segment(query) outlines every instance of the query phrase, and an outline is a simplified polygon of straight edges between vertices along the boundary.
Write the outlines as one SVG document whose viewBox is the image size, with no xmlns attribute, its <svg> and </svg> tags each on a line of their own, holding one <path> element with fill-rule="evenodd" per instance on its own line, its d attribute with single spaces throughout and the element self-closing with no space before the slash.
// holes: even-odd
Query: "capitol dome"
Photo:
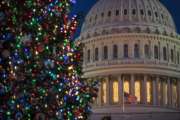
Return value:
<svg viewBox="0 0 180 120">
<path fill-rule="evenodd" d="M 83 45 L 83 70 L 84 74 L 83 76 L 89 80 L 98 80 L 100 84 L 99 89 L 98 97 L 93 107 L 92 119 L 100 120 L 105 116 L 109 115 L 113 120 L 126 119 L 123 115 L 130 115 L 131 120 L 149 119 L 154 120 L 180 120 L 180 44 L 180 40 L 172 17 L 164 5 L 163 6 L 159 0 L 98 0 L 87 15 L 81 30 L 81 33 L 77 41 L 81 42 Z"/>
<path fill-rule="evenodd" d="M 159 34 L 159 33 L 166 34 L 175 34 L 176 30 L 174 22 L 171 15 L 170 14 L 166 8 L 161 4 L 159 0 L 99 0 L 92 8 L 86 17 L 85 21 L 82 28 L 82 33 L 87 32 L 90 34 L 94 34 L 93 32 L 98 32 L 96 33 L 95 34 L 101 34 L 99 32 L 104 30 L 105 31 L 111 30 L 111 32 L 118 31 L 123 31 L 125 30 L 129 32 L 153 32 Z"/>
</svg>

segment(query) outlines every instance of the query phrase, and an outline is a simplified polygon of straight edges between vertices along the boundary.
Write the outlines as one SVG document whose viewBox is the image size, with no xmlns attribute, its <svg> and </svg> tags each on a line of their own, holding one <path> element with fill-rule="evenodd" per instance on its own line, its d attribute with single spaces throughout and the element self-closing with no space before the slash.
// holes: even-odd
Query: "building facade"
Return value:
<svg viewBox="0 0 180 120">
<path fill-rule="evenodd" d="M 180 120 L 180 112 L 179 114 L 180 106 L 180 38 L 178 34 L 172 17 L 166 8 L 161 4 L 159 0 L 99 0 L 92 8 L 88 14 L 83 25 L 78 41 L 84 44 L 83 53 L 84 51 L 83 64 L 84 77 L 90 79 L 98 80 L 100 83 L 98 97 L 93 107 L 92 119 L 101 120 L 103 117 L 108 116 L 115 120 L 121 119 L 140 120 L 148 119 L 154 120 L 156 119 L 161 120 Z"/>
</svg>

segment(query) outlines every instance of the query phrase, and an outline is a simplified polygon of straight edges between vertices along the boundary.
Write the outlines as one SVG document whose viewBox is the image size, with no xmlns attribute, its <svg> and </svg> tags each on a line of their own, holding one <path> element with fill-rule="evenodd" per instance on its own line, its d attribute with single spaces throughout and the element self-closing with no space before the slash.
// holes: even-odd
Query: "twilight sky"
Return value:
<svg viewBox="0 0 180 120">
<path fill-rule="evenodd" d="M 180 0 L 160 0 L 168 9 L 173 17 L 174 20 L 177 28 L 178 33 L 180 33 Z M 73 13 L 79 13 L 85 17 L 88 12 L 92 6 L 96 3 L 97 0 L 77 0 L 77 5 L 76 3 L 73 9 Z M 80 27 L 81 27 L 80 25 L 76 36 L 78 36 L 78 35 L 80 31 Z"/>
</svg>

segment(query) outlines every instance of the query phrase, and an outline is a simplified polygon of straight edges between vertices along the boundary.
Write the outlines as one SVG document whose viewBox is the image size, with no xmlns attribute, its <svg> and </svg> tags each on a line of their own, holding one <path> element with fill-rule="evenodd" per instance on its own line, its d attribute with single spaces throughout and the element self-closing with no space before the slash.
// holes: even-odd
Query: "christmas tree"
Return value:
<svg viewBox="0 0 180 120">
<path fill-rule="evenodd" d="M 65 120 L 82 120 L 87 119 L 88 115 L 90 112 L 90 105 L 95 96 L 96 98 L 97 87 L 95 82 L 88 83 L 81 78 L 82 72 L 81 64 L 82 62 L 82 54 L 81 45 L 76 45 L 74 40 L 72 39 L 78 23 L 78 19 L 75 14 L 71 19 L 69 15 L 72 5 L 77 2 L 74 0 L 3 0 L 0 4 L 0 25 L 1 29 L 0 34 L 0 38 L 5 41 L 11 40 L 8 53 L 3 54 L 2 61 L 7 61 L 1 63 L 1 75 L 6 77 L 1 77 L 1 99 L 0 116 L 3 120 L 19 119 L 20 120 L 48 119 Z"/>
</svg>

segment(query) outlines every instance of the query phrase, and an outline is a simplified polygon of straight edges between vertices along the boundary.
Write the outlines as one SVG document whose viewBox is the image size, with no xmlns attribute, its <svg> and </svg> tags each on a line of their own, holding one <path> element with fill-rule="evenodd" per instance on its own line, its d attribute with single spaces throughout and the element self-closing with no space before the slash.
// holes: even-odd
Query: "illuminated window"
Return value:
<svg viewBox="0 0 180 120">
<path fill-rule="evenodd" d="M 150 103 L 152 102 L 152 82 L 151 81 L 147 81 L 146 85 L 147 83 L 147 102 Z"/>
<path fill-rule="evenodd" d="M 105 81 L 102 83 L 102 103 L 105 103 L 103 104 L 107 103 L 107 85 Z"/>
<path fill-rule="evenodd" d="M 126 93 L 130 93 L 130 85 L 129 81 L 125 80 L 124 83 L 124 92 Z"/>
<path fill-rule="evenodd" d="M 177 85 L 175 81 L 172 85 L 172 100 L 173 106 L 177 106 L 177 98 L 178 100 L 177 95 Z"/>
<path fill-rule="evenodd" d="M 137 102 L 140 102 L 141 96 L 141 85 L 140 81 L 135 81 L 135 95 L 137 98 Z"/>
<path fill-rule="evenodd" d="M 113 81 L 113 102 L 116 103 L 119 101 L 119 94 L 118 85 L 118 81 Z"/>
</svg>

